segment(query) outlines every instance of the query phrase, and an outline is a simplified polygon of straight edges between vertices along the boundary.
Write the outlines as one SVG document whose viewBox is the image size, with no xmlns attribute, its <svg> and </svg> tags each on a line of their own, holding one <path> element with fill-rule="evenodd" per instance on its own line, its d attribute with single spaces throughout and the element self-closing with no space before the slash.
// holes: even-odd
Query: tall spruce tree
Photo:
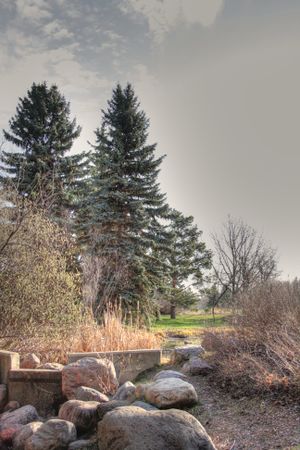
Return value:
<svg viewBox="0 0 300 450">
<path fill-rule="evenodd" d="M 170 211 L 169 220 L 169 232 L 171 236 L 171 244 L 166 255 L 171 285 L 170 293 L 171 313 L 171 318 L 176 319 L 176 306 L 184 303 L 189 302 L 189 298 L 193 300 L 192 292 L 187 289 L 185 284 L 189 282 L 194 286 L 199 287 L 203 281 L 203 271 L 210 268 L 212 256 L 210 251 L 206 247 L 205 243 L 201 239 L 202 233 L 194 222 L 193 216 L 186 216 L 174 209 Z"/>
<path fill-rule="evenodd" d="M 76 119 L 70 120 L 70 105 L 59 91 L 56 85 L 48 86 L 46 82 L 39 84 L 34 83 L 24 98 L 20 98 L 17 107 L 16 113 L 9 122 L 10 130 L 4 132 L 4 137 L 16 147 L 16 151 L 3 152 L 0 163 L 0 167 L 3 171 L 0 180 L 4 184 L 13 183 L 20 194 L 33 199 L 38 197 L 53 214 L 61 215 L 70 202 L 71 186 L 80 175 L 84 163 L 82 155 L 66 156 L 67 152 L 71 149 L 73 142 L 80 134 L 81 129 L 76 124 Z"/>
<path fill-rule="evenodd" d="M 140 106 L 132 87 L 129 83 L 124 89 L 118 84 L 114 90 L 106 111 L 102 111 L 102 125 L 96 132 L 96 144 L 91 158 L 92 164 L 91 178 L 87 182 L 87 190 L 79 224 L 81 234 L 85 239 L 89 252 L 100 257 L 102 264 L 102 274 L 98 288 L 97 313 L 101 313 L 109 303 L 120 303 L 126 308 L 138 305 L 145 312 L 149 306 L 149 293 L 158 280 L 161 267 L 155 255 L 155 250 L 164 240 L 163 229 L 158 220 L 166 214 L 168 209 L 157 179 L 163 157 L 155 157 L 156 144 L 147 144 L 147 133 L 149 122 Z"/>
</svg>

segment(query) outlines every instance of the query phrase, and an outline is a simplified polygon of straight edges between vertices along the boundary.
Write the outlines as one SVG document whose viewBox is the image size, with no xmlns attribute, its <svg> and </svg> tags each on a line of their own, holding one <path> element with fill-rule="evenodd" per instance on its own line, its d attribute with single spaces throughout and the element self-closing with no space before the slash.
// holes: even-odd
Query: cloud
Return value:
<svg viewBox="0 0 300 450">
<path fill-rule="evenodd" d="M 63 26 L 61 22 L 57 20 L 56 20 L 49 22 L 44 28 L 44 32 L 46 36 L 50 37 L 53 39 L 65 39 L 73 37 L 73 33 Z"/>
<path fill-rule="evenodd" d="M 147 19 L 150 31 L 151 31 L 156 42 L 162 42 L 165 36 L 177 23 L 181 22 L 192 25 L 198 23 L 205 27 L 211 26 L 214 22 L 218 13 L 222 10 L 223 4 L 223 0 L 155 0 L 151 1 L 147 0 L 126 0 L 126 4 L 122 3 L 121 8 L 125 13 L 129 14 L 133 12 L 143 15 Z"/>
<path fill-rule="evenodd" d="M 44 0 L 16 0 L 16 5 L 18 14 L 21 18 L 26 19 L 32 21 L 39 21 L 48 18 L 52 15 L 49 10 L 49 4 Z"/>
</svg>

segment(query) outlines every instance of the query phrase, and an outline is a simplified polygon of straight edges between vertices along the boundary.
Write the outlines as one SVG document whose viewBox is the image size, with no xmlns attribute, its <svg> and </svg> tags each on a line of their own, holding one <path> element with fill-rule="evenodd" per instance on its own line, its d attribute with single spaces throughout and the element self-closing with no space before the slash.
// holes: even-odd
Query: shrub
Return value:
<svg viewBox="0 0 300 450">
<path fill-rule="evenodd" d="M 217 378 L 223 385 L 234 389 L 236 395 L 272 392 L 288 394 L 300 398 L 300 282 L 296 279 L 293 283 L 276 281 L 262 284 L 239 295 L 237 302 L 238 308 L 234 311 L 233 331 L 222 335 L 207 334 L 204 339 L 203 345 L 207 344 L 215 352 L 213 357 L 217 368 Z"/>
</svg>

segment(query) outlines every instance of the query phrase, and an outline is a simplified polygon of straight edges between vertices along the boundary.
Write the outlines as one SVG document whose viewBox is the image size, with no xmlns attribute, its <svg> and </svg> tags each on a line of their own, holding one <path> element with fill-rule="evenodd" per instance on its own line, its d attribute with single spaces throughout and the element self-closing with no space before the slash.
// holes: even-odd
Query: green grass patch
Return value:
<svg viewBox="0 0 300 450">
<path fill-rule="evenodd" d="M 194 314 L 190 314 L 182 314 L 178 315 L 176 319 L 170 319 L 170 315 L 162 315 L 160 320 L 155 321 L 152 325 L 152 329 L 155 331 L 164 330 L 168 330 L 185 329 L 189 330 L 194 329 L 227 326 L 228 313 L 221 313 L 215 314 L 215 320 L 212 315 L 213 314 L 208 313 Z"/>
</svg>

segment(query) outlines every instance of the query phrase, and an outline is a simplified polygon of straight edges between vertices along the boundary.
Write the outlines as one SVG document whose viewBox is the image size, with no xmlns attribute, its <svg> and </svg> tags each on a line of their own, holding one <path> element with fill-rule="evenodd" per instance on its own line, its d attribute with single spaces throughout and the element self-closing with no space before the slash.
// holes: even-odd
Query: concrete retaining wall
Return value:
<svg viewBox="0 0 300 450">
<path fill-rule="evenodd" d="M 18 369 L 20 366 L 20 358 L 18 353 L 5 351 L 4 350 L 0 350 L 0 384 L 6 384 L 8 383 L 8 379 L 9 373 L 11 369 Z"/>
<path fill-rule="evenodd" d="M 138 350 L 103 352 L 79 353 L 72 353 L 68 354 L 68 362 L 71 363 L 85 357 L 108 358 L 114 363 L 119 381 L 120 385 L 126 381 L 132 381 L 141 373 L 156 366 L 161 364 L 161 355 L 162 353 L 160 349 L 154 350 L 150 350 Z"/>
</svg>

